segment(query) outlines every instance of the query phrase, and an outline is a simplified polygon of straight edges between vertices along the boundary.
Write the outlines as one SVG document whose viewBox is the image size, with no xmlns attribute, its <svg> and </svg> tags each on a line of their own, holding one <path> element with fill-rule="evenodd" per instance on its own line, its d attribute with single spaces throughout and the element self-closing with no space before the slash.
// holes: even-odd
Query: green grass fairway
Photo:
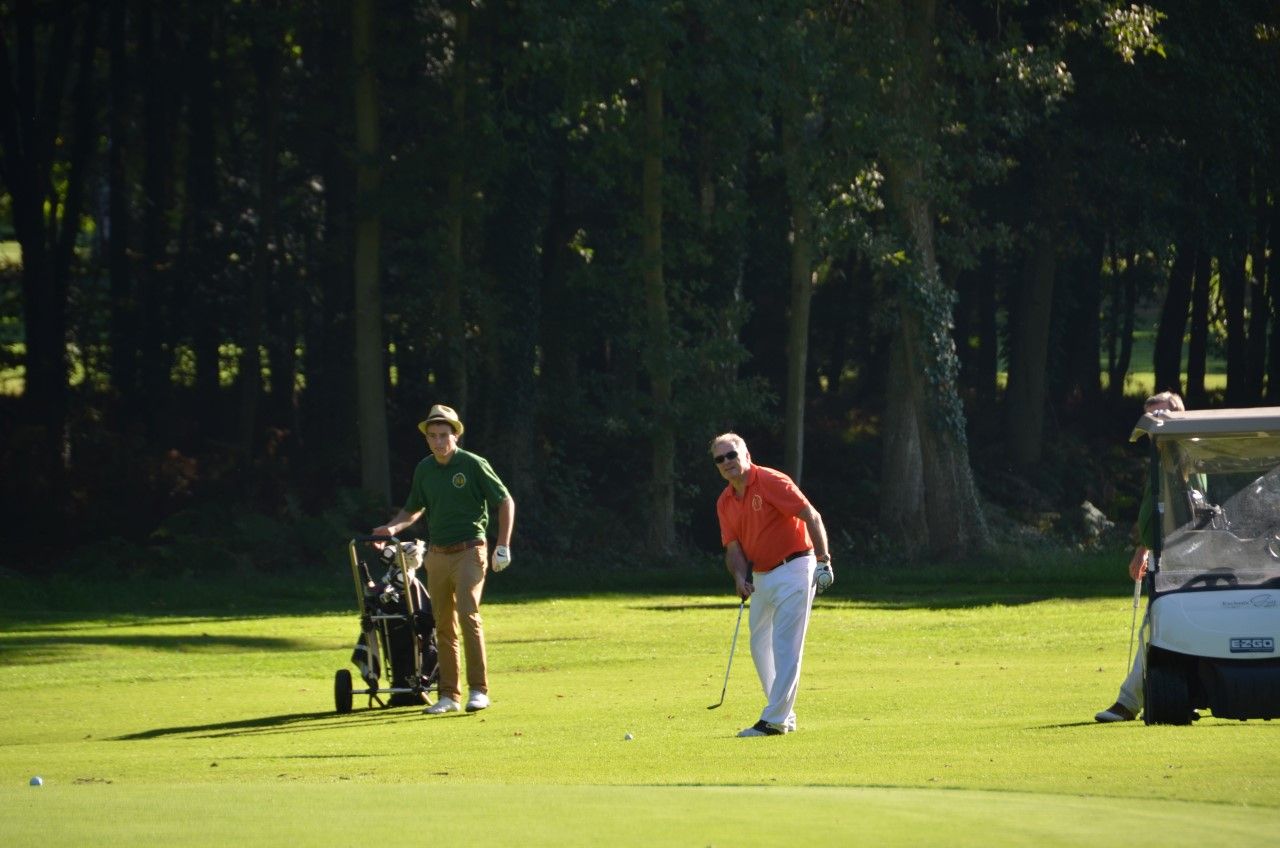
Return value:
<svg viewBox="0 0 1280 848">
<path fill-rule="evenodd" d="M 720 693 L 738 602 L 727 594 L 491 599 L 486 606 L 493 707 L 483 713 L 427 718 L 414 709 L 333 711 L 332 674 L 345 667 L 358 626 L 355 612 L 283 616 L 13 616 L 0 620 L 0 843 L 7 846 L 366 844 L 400 839 L 480 845 L 1057 845 L 1127 843 L 1156 836 L 1162 845 L 1272 846 L 1280 829 L 1280 722 L 1230 722 L 1208 716 L 1189 728 L 1094 724 L 1092 713 L 1110 703 L 1123 676 L 1131 607 L 1122 582 L 1114 596 L 993 601 L 947 592 L 819 599 L 812 623 L 795 734 L 777 738 L 735 739 L 762 707 L 743 629 L 724 707 L 708 711 Z"/>
<path fill-rule="evenodd" d="M 1047 846 L 1140 844 L 1158 834 L 1161 844 L 1209 846 L 1274 845 L 1275 811 L 1188 802 L 1147 802 L 1034 794 L 849 787 L 636 787 L 513 785 L 459 786 L 251 783 L 210 786 L 160 785 L 46 787 L 39 790 L 0 790 L 6 845 L 70 845 L 73 838 L 94 846 L 182 845 L 187 846 L 276 845 L 368 846 L 404 837 L 429 846 L 438 834 L 448 842 L 475 845 L 635 846 L 936 845 L 970 846 L 1007 845 Z"/>
</svg>

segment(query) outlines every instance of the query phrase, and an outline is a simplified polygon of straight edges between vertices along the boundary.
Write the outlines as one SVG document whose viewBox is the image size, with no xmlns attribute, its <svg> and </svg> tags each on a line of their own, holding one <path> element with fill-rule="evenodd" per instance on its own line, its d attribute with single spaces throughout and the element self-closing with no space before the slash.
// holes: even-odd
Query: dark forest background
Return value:
<svg viewBox="0 0 1280 848">
<path fill-rule="evenodd" d="M 1016 0 L 506 0 L 447 2 L 416 0 L 0 0 L 0 239 L 0 558 L 28 571 L 65 557 L 105 569 L 145 558 L 189 569 L 288 565 L 319 555 L 389 516 L 425 448 L 414 426 L 432 402 L 454 405 L 468 426 L 463 446 L 487 456 L 517 495 L 517 556 L 654 563 L 717 549 L 713 502 L 721 483 L 705 452 L 710 437 L 729 428 L 745 434 L 758 461 L 790 471 L 824 514 L 843 561 L 971 556 L 1009 539 L 1014 525 L 1069 543 L 1083 538 L 1074 518 L 1087 499 L 1124 530 L 1132 520 L 1142 457 L 1125 442 L 1147 391 L 1175 388 L 1194 406 L 1280 404 L 1280 310 L 1276 243 L 1280 235 L 1280 6 L 1270 0 L 1020 2 Z"/>
</svg>

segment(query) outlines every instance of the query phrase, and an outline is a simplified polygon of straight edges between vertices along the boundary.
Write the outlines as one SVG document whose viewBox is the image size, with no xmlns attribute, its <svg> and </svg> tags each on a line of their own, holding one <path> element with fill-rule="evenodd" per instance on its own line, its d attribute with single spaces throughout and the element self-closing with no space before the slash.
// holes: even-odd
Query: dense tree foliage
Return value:
<svg viewBox="0 0 1280 848">
<path fill-rule="evenodd" d="M 910 553 L 962 554 L 989 543 L 989 507 L 1067 509 L 1087 497 L 1121 520 L 1128 506 L 1099 464 L 1138 411 L 1125 378 L 1146 371 L 1196 404 L 1274 402 L 1280 369 L 1276 242 L 1280 232 L 1280 8 L 1267 0 L 1033 3 L 1028 0 L 663 0 L 297 0 L 0 0 L 0 212 L 12 250 L 1 269 L 0 505 L 9 546 L 51 533 L 67 543 L 116 536 L 141 539 L 184 512 L 237 502 L 257 514 L 312 515 L 361 490 L 374 511 L 400 500 L 423 446 L 414 426 L 431 402 L 454 404 L 467 422 L 466 445 L 490 457 L 521 501 L 520 543 L 535 550 L 645 550 L 665 556 L 716 544 L 711 504 L 720 482 L 705 459 L 708 439 L 727 428 L 744 433 L 759 460 L 799 475 L 843 546 L 888 544 Z M 1205 382 L 1221 359 L 1226 392 Z"/>
</svg>

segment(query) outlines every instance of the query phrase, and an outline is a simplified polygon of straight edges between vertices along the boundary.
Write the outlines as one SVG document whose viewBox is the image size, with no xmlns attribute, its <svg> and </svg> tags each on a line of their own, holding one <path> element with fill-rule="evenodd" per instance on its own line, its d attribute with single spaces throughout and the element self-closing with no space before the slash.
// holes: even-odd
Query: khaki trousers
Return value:
<svg viewBox="0 0 1280 848">
<path fill-rule="evenodd" d="M 466 661 L 468 688 L 472 690 L 487 693 L 487 661 L 482 619 L 479 610 L 487 566 L 487 545 L 482 545 L 454 553 L 428 552 L 426 559 L 427 587 L 435 620 L 439 667 L 438 697 L 462 701 L 460 685 L 459 628 L 460 624 Z"/>
</svg>

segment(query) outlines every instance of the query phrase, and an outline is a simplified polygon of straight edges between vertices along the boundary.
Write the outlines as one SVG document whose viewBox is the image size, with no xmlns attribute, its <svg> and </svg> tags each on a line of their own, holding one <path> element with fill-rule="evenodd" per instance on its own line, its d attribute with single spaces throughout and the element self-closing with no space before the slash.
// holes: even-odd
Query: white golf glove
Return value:
<svg viewBox="0 0 1280 848">
<path fill-rule="evenodd" d="M 821 594 L 831 586 L 834 582 L 834 575 L 832 567 L 829 562 L 818 563 L 814 577 L 817 594 Z"/>
<path fill-rule="evenodd" d="M 510 565 L 512 559 L 509 547 L 504 545 L 497 545 L 494 550 L 492 565 L 493 572 L 500 572 Z"/>
</svg>

